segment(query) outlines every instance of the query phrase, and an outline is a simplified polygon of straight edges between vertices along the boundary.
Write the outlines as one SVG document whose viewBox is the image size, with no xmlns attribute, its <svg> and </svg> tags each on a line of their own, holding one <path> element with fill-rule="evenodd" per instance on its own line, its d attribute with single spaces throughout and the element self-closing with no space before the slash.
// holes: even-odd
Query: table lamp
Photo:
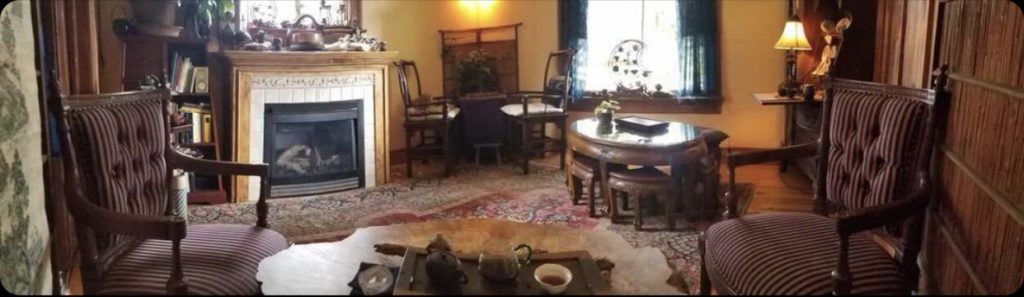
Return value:
<svg viewBox="0 0 1024 297">
<path fill-rule="evenodd" d="M 774 47 L 777 49 L 787 50 L 786 61 L 786 76 L 785 81 L 780 84 L 778 91 L 780 96 L 784 96 L 792 98 L 799 90 L 799 84 L 795 79 L 796 71 L 796 50 L 810 50 L 812 49 L 805 35 L 802 22 L 793 15 L 785 24 L 783 32 Z"/>
</svg>

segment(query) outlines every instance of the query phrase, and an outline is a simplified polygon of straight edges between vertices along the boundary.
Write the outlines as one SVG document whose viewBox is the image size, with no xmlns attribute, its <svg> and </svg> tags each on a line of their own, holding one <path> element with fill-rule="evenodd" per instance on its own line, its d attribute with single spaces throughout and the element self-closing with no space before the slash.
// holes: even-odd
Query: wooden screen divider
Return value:
<svg viewBox="0 0 1024 297">
<path fill-rule="evenodd" d="M 1024 182 L 1024 96 L 1024 13 L 1010 1 L 981 1 L 946 0 L 938 1 L 934 65 L 949 65 L 952 97 L 944 139 L 938 146 L 937 177 L 937 193 L 929 215 L 924 256 L 921 260 L 926 277 L 926 292 L 937 294 L 1008 294 L 1018 289 L 1024 281 Z"/>
</svg>

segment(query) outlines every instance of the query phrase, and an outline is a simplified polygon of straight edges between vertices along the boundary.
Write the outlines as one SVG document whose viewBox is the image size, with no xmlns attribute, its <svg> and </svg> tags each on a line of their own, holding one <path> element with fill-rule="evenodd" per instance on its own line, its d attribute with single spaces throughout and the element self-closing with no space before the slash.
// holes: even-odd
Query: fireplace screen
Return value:
<svg viewBox="0 0 1024 297">
<path fill-rule="evenodd" d="M 360 136 L 362 132 L 361 109 L 361 101 L 344 102 L 289 104 L 266 104 L 266 118 L 264 150 L 264 162 L 271 166 L 271 197 L 280 197 L 306 195 L 344 190 L 363 186 L 363 146 Z"/>
</svg>

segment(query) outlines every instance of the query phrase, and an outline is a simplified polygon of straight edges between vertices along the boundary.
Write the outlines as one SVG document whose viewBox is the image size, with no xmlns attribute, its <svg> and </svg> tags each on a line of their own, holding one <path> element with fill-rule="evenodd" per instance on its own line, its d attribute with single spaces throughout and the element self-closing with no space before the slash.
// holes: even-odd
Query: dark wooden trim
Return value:
<svg viewBox="0 0 1024 297">
<path fill-rule="evenodd" d="M 721 105 L 724 99 L 720 97 L 706 97 L 698 99 L 693 98 L 681 99 L 645 98 L 622 98 L 616 99 L 622 108 L 617 112 L 624 113 L 652 113 L 656 114 L 673 113 L 700 114 L 721 114 Z M 568 111 L 591 111 L 599 105 L 602 100 L 585 98 L 570 102 L 568 106 Z"/>
<path fill-rule="evenodd" d="M 949 230 L 949 228 L 945 221 L 934 216 L 928 216 L 931 218 L 933 227 L 937 227 L 940 234 L 941 234 L 945 244 L 949 247 L 963 271 L 974 285 L 978 295 L 990 295 L 989 291 L 977 273 L 976 270 L 967 258 L 963 250 L 953 237 Z"/>
<path fill-rule="evenodd" d="M 966 74 L 954 73 L 950 73 L 950 78 L 956 81 L 967 83 L 987 90 L 995 91 L 1016 99 L 1024 100 L 1024 90 L 1019 89 L 1012 86 L 993 82 L 976 78 Z"/>
<path fill-rule="evenodd" d="M 504 25 L 486 27 L 482 27 L 465 29 L 463 29 L 437 30 L 441 33 L 455 33 L 470 32 L 488 30 L 508 28 L 517 27 L 521 26 L 524 23 L 520 22 L 519 23 Z"/>
<path fill-rule="evenodd" d="M 1017 222 L 1019 226 L 1024 227 L 1024 210 L 1017 207 L 1010 201 L 1009 196 L 996 188 L 988 181 L 982 177 L 956 153 L 944 146 L 939 147 L 945 158 L 949 160 L 981 189 L 998 205 L 1011 217 Z"/>
</svg>

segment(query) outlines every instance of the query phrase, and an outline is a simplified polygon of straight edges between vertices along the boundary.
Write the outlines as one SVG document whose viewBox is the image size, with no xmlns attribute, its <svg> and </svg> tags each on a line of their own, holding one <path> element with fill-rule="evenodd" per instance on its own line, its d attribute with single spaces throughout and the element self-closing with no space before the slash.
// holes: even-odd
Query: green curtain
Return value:
<svg viewBox="0 0 1024 297">
<path fill-rule="evenodd" d="M 715 0 L 678 0 L 678 12 L 680 37 L 678 41 L 679 46 L 680 80 L 680 96 L 720 96 L 718 51 L 718 6 Z"/>
</svg>

